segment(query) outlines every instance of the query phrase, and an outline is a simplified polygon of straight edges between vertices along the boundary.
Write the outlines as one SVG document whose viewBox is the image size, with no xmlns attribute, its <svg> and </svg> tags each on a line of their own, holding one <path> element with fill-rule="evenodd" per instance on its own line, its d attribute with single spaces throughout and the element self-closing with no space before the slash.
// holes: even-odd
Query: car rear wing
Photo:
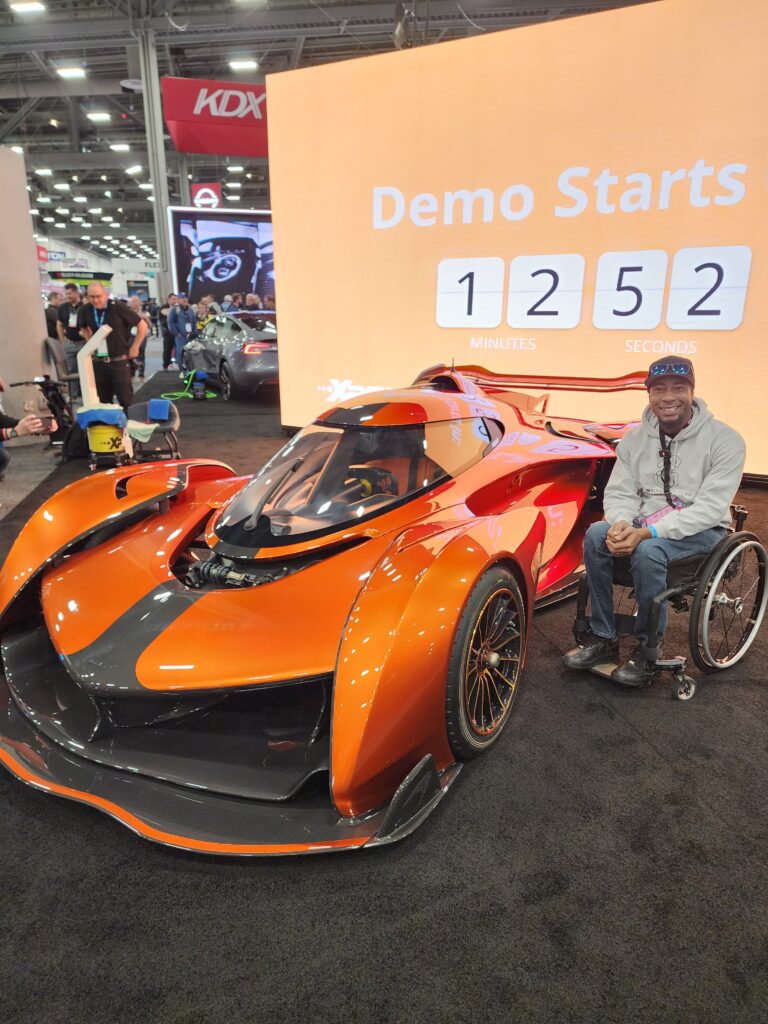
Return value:
<svg viewBox="0 0 768 1024">
<path fill-rule="evenodd" d="M 469 365 L 447 367 L 438 365 L 421 372 L 413 384 L 431 384 L 445 390 L 472 391 L 473 386 L 488 394 L 510 391 L 517 388 L 552 391 L 571 391 L 601 393 L 625 391 L 644 391 L 647 370 L 637 371 L 613 378 L 585 377 L 571 377 L 548 375 L 498 374 L 479 366 Z M 461 386 L 466 382 L 470 387 Z"/>
</svg>

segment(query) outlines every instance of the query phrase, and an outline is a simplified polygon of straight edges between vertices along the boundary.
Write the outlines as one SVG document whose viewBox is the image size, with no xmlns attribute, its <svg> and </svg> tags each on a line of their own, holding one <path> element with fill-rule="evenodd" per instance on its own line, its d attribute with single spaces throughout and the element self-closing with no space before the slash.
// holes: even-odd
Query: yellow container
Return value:
<svg viewBox="0 0 768 1024">
<path fill-rule="evenodd" d="M 95 454 L 109 454 L 120 455 L 124 454 L 123 434 L 122 429 L 114 425 L 94 424 L 87 427 L 88 442 L 91 452 Z"/>
</svg>

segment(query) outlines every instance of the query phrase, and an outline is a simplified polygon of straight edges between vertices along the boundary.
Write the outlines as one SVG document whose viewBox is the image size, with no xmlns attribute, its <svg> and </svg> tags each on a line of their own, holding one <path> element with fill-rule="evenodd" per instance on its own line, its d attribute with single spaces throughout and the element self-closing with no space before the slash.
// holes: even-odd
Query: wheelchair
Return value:
<svg viewBox="0 0 768 1024">
<path fill-rule="evenodd" d="M 648 636 L 657 636 L 660 613 L 665 602 L 677 612 L 689 611 L 688 637 L 691 657 L 703 674 L 722 671 L 736 665 L 749 650 L 761 626 L 768 600 L 766 581 L 768 554 L 758 538 L 743 528 L 748 514 L 746 507 L 736 505 L 731 507 L 732 523 L 729 533 L 708 552 L 679 559 L 669 563 L 666 588 L 654 597 L 649 618 Z M 620 639 L 633 634 L 636 615 L 630 557 L 614 559 L 614 586 L 618 592 L 615 615 L 617 633 Z M 694 696 L 697 682 L 687 674 L 687 656 L 659 659 L 659 646 L 644 648 L 641 653 L 649 662 L 656 662 L 656 671 L 672 673 L 672 697 L 685 702 Z M 586 573 L 579 582 L 576 616 L 573 629 L 577 645 L 582 643 L 589 629 L 587 610 L 589 591 Z M 607 663 L 594 666 L 591 671 L 608 679 L 616 665 Z"/>
</svg>

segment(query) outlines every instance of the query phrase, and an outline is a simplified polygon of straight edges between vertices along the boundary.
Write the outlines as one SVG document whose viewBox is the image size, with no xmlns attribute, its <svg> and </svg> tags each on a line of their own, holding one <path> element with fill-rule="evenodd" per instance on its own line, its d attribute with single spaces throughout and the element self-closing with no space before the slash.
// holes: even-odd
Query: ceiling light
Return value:
<svg viewBox="0 0 768 1024">
<path fill-rule="evenodd" d="M 89 111 L 86 116 L 89 120 L 95 123 L 103 123 L 111 120 L 111 113 L 104 111 Z"/>
<path fill-rule="evenodd" d="M 53 170 L 49 168 L 38 168 L 40 169 L 35 169 L 34 173 L 40 176 L 48 177 L 53 175 Z"/>
<path fill-rule="evenodd" d="M 89 199 L 85 196 L 74 196 L 73 198 L 74 202 L 81 203 L 86 203 Z"/>
<path fill-rule="evenodd" d="M 39 215 L 40 211 L 34 208 L 30 208 L 30 214 L 33 215 Z"/>
<path fill-rule="evenodd" d="M 22 147 L 18 145 L 15 145 L 10 147 L 13 152 L 22 155 L 24 151 Z"/>
<path fill-rule="evenodd" d="M 41 195 L 37 197 L 36 203 L 40 204 L 50 204 L 52 200 L 50 197 Z"/>
<path fill-rule="evenodd" d="M 111 223 L 113 219 L 111 215 L 105 215 L 101 217 L 102 222 Z"/>
<path fill-rule="evenodd" d="M 128 238 L 128 240 L 134 241 L 138 238 L 137 237 L 136 235 L 130 235 L 126 237 Z"/>
<path fill-rule="evenodd" d="M 109 179 L 108 178 L 106 174 L 102 174 L 100 177 L 100 180 L 104 182 L 105 182 Z"/>
<path fill-rule="evenodd" d="M 98 215 L 102 213 L 102 208 L 98 207 L 96 208 L 90 208 L 88 212 L 94 215 Z"/>
<path fill-rule="evenodd" d="M 82 224 L 84 219 L 80 216 L 72 216 L 71 219 L 72 222 Z"/>
<path fill-rule="evenodd" d="M 56 71 L 59 76 L 65 79 L 83 79 L 86 75 L 85 67 L 73 65 L 71 66 L 57 67 Z"/>
<path fill-rule="evenodd" d="M 105 190 L 104 192 L 104 196 L 108 198 L 112 198 L 112 194 L 111 190 Z"/>
<path fill-rule="evenodd" d="M 229 188 L 234 189 L 238 189 L 242 187 L 242 182 L 232 181 L 234 182 L 227 182 L 226 185 Z"/>
<path fill-rule="evenodd" d="M 81 236 L 81 240 L 89 241 L 91 240 L 91 236 L 85 235 L 87 236 Z"/>
<path fill-rule="evenodd" d="M 149 202 L 154 202 L 154 197 L 152 196 L 148 196 L 147 198 Z"/>
<path fill-rule="evenodd" d="M 53 187 L 58 190 L 63 191 L 69 191 L 71 188 L 69 182 L 57 182 L 59 183 L 54 183 Z"/>
<path fill-rule="evenodd" d="M 139 175 L 142 171 L 142 165 L 132 165 L 125 169 L 125 173 L 129 175 Z"/>
<path fill-rule="evenodd" d="M 114 143 L 109 146 L 111 151 L 118 152 L 129 152 L 131 148 L 129 144 L 125 143 Z"/>
<path fill-rule="evenodd" d="M 10 5 L 11 10 L 19 14 L 43 13 L 46 9 L 44 4 L 38 0 L 14 0 Z"/>
<path fill-rule="evenodd" d="M 57 207 L 55 211 L 58 214 L 64 215 L 69 214 L 70 210 L 66 207 Z"/>
<path fill-rule="evenodd" d="M 229 60 L 229 67 L 233 70 L 238 71 L 253 70 L 257 70 L 259 66 L 258 61 L 252 58 L 236 58 Z"/>
<path fill-rule="evenodd" d="M 104 239 L 108 241 L 112 241 L 113 240 L 113 236 L 109 235 L 110 236 L 105 235 L 104 238 Z"/>
<path fill-rule="evenodd" d="M 49 121 L 49 125 L 52 127 L 57 128 L 59 127 L 59 122 L 56 118 L 51 118 Z"/>
<path fill-rule="evenodd" d="M 54 227 L 61 228 L 65 228 L 66 226 L 65 222 L 56 222 Z"/>
<path fill-rule="evenodd" d="M 228 201 L 237 201 L 241 198 L 240 197 L 239 195 L 228 195 L 224 198 Z"/>
<path fill-rule="evenodd" d="M 145 183 L 139 183 L 139 188 L 143 190 L 148 191 L 152 189 L 152 184 L 148 182 L 143 182 Z"/>
<path fill-rule="evenodd" d="M 43 218 L 44 222 L 50 223 L 54 223 L 55 218 L 51 216 L 49 216 Z"/>
<path fill-rule="evenodd" d="M 240 165 L 231 165 L 228 169 L 229 172 L 235 173 L 239 173 L 243 171 L 244 167 Z"/>
</svg>

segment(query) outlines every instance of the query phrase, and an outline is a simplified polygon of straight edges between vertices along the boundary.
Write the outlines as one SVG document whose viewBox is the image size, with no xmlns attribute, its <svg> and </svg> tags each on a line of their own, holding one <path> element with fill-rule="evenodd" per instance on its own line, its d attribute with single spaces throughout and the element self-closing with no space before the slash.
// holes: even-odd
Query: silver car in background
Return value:
<svg viewBox="0 0 768 1024">
<path fill-rule="evenodd" d="M 220 313 L 206 324 L 197 339 L 186 343 L 184 357 L 188 368 L 206 371 L 212 383 L 218 385 L 225 400 L 256 393 L 261 388 L 267 385 L 275 386 L 278 381 L 277 331 L 275 311 L 257 311 Z"/>
</svg>

